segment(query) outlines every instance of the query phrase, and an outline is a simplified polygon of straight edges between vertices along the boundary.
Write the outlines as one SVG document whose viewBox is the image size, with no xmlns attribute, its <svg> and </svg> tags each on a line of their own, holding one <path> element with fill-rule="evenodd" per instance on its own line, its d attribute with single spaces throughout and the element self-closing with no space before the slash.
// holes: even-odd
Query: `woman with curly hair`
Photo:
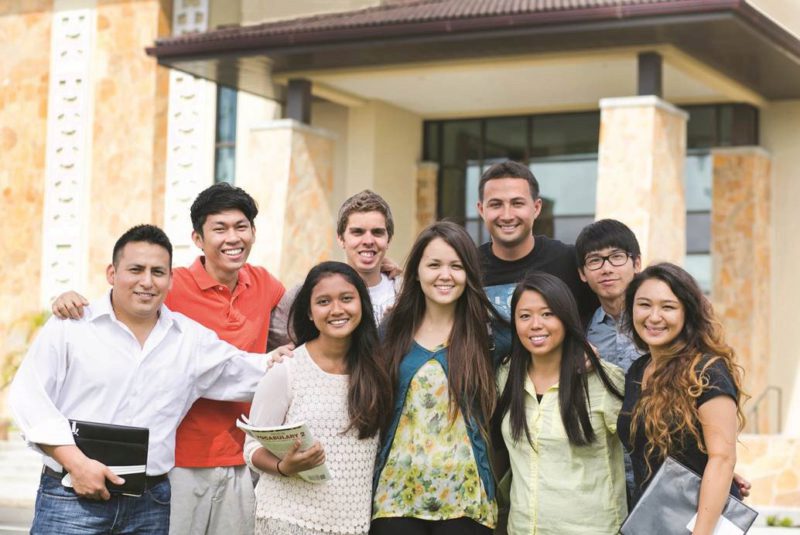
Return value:
<svg viewBox="0 0 800 535">
<path fill-rule="evenodd" d="M 736 457 L 736 436 L 745 423 L 742 411 L 742 370 L 736 363 L 733 349 L 724 342 L 721 326 L 715 317 L 711 306 L 692 277 L 684 269 L 669 263 L 661 263 L 649 267 L 635 277 L 626 292 L 626 324 L 637 345 L 648 352 L 633 363 L 626 376 L 625 396 L 618 423 L 618 435 L 631 454 L 638 498 L 667 456 L 671 456 L 702 476 L 694 535 L 705 535 L 713 532 L 729 493 L 741 498 L 739 491 L 732 481 Z"/>
<path fill-rule="evenodd" d="M 393 409 L 388 416 L 375 472 L 372 535 L 455 534 L 490 534 L 497 521 L 494 481 L 489 463 L 487 447 L 488 424 L 496 402 L 495 361 L 490 348 L 507 346 L 497 332 L 491 336 L 489 324 L 501 321 L 481 288 L 477 247 L 463 228 L 453 222 L 438 222 L 424 229 L 412 247 L 405 268 L 406 278 L 393 310 L 387 315 L 383 347 L 393 385 Z"/>
</svg>

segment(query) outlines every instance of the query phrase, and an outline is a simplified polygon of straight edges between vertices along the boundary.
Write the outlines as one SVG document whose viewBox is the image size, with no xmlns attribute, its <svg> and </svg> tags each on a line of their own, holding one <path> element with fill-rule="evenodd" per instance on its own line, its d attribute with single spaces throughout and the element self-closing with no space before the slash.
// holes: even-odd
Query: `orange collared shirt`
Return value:
<svg viewBox="0 0 800 535">
<path fill-rule="evenodd" d="M 212 278 L 204 269 L 204 257 L 198 257 L 189 268 L 174 268 L 173 273 L 173 285 L 165 301 L 167 307 L 185 315 L 216 332 L 220 338 L 245 351 L 261 353 L 265 352 L 271 310 L 277 305 L 285 291 L 284 286 L 264 268 L 245 264 L 239 272 L 238 284 L 233 292 Z M 200 399 L 190 409 L 177 431 L 175 465 L 181 467 L 206 467 L 242 465 L 244 435 L 234 424 L 241 414 L 249 415 L 250 403 L 228 402 Z"/>
</svg>

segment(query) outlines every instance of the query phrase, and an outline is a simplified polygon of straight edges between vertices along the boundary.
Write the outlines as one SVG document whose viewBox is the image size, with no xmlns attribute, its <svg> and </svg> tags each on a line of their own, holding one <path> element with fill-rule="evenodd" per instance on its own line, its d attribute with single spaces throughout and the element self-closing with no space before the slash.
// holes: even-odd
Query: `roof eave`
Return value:
<svg viewBox="0 0 800 535">
<path fill-rule="evenodd" d="M 155 46 L 146 48 L 147 54 L 162 60 L 190 57 L 194 58 L 239 53 L 252 54 L 253 50 L 268 54 L 272 51 L 288 55 L 294 49 L 300 49 L 304 52 L 331 44 L 370 45 L 377 39 L 412 40 L 419 37 L 465 35 L 501 29 L 516 30 L 546 25 L 558 26 L 579 23 L 595 23 L 605 21 L 621 21 L 644 17 L 712 13 L 746 8 L 753 9 L 741 0 L 681 0 L 674 3 L 668 3 L 594 7 L 566 10 L 461 18 L 419 22 L 406 22 L 313 31 L 259 34 L 258 30 L 246 26 L 214 30 L 200 34 L 173 37 L 156 40 Z M 772 23 L 775 29 L 783 30 L 765 17 L 758 19 L 749 14 L 750 19 Z"/>
</svg>

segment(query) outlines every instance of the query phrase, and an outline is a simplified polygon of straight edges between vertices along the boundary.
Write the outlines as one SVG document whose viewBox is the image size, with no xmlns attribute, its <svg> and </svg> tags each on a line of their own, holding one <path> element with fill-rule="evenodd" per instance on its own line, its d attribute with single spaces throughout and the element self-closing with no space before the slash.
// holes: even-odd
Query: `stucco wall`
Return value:
<svg viewBox="0 0 800 535">
<path fill-rule="evenodd" d="M 783 420 L 784 431 L 794 436 L 800 436 L 800 345 L 796 336 L 800 325 L 800 270 L 800 240 L 797 235 L 800 228 L 800 213 L 797 206 L 800 201 L 800 99 L 772 104 L 761 111 L 761 143 L 772 155 L 772 173 L 773 205 L 772 226 L 773 238 L 771 299 L 772 297 L 771 334 L 772 348 L 768 374 L 769 384 L 778 386 L 783 390 L 784 402 Z"/>
<path fill-rule="evenodd" d="M 415 238 L 416 218 L 416 176 L 422 141 L 422 118 L 408 111 L 377 101 L 372 101 L 363 106 L 350 109 L 348 131 L 348 161 L 346 183 L 347 192 L 354 193 L 366 188 L 371 188 L 384 197 L 391 207 L 395 224 L 395 232 L 388 255 L 398 263 L 404 260 Z"/>
<path fill-rule="evenodd" d="M 761 11 L 787 30 L 791 32 L 796 36 L 800 37 L 800 3 L 795 0 L 748 0 L 749 4 Z"/>
</svg>

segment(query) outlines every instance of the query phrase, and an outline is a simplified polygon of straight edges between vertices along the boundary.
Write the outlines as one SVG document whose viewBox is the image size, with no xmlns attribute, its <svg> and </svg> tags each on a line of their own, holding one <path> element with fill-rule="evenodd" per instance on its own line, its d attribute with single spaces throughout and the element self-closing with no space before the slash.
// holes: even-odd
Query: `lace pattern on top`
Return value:
<svg viewBox="0 0 800 535">
<path fill-rule="evenodd" d="M 255 535 L 338 535 L 340 534 L 330 532 L 302 527 L 283 520 L 279 520 L 267 518 L 256 519 L 255 528 Z M 363 532 L 356 535 L 367 535 L 368 532 Z"/>
<path fill-rule="evenodd" d="M 288 378 L 291 402 L 284 422 L 306 422 L 314 436 L 323 446 L 332 480 L 321 484 L 312 484 L 295 477 L 287 478 L 266 473 L 261 476 L 256 489 L 256 518 L 284 521 L 300 530 L 292 533 L 312 533 L 318 532 L 349 534 L 367 533 L 370 524 L 372 476 L 378 445 L 378 436 L 360 441 L 354 428 L 343 434 L 349 423 L 347 406 L 348 376 L 324 373 L 314 362 L 303 345 L 294 351 L 294 357 L 285 361 L 289 368 Z"/>
</svg>

